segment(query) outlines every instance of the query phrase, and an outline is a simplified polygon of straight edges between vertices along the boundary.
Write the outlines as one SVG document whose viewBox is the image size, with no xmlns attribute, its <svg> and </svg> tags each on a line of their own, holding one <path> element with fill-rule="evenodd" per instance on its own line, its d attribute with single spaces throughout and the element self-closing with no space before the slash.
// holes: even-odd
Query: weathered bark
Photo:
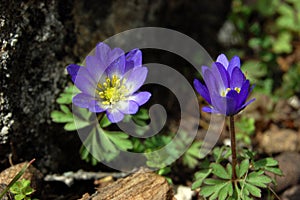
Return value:
<svg viewBox="0 0 300 200">
<path fill-rule="evenodd" d="M 154 173 L 148 172 L 140 172 L 134 174 L 130 176 L 116 181 L 104 187 L 98 189 L 96 194 L 92 196 L 93 200 L 141 200 L 174 200 L 172 188 L 170 187 L 165 178 Z"/>
</svg>

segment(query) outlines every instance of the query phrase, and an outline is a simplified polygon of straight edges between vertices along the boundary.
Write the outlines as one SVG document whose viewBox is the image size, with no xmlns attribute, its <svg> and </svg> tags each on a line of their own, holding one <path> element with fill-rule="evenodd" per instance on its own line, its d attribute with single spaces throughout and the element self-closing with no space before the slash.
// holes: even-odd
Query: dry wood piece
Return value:
<svg viewBox="0 0 300 200">
<path fill-rule="evenodd" d="M 31 187 L 32 187 L 37 190 L 39 189 L 40 183 L 43 177 L 42 173 L 37 169 L 31 165 L 26 169 L 26 170 L 24 174 L 21 176 L 20 180 L 23 179 L 23 178 L 31 181 Z M 10 182 L 18 173 L 24 166 L 28 164 L 28 162 L 24 162 L 12 166 L 6 169 L 0 173 L 0 183 L 8 185 Z"/>
<path fill-rule="evenodd" d="M 104 187 L 98 188 L 97 193 L 93 196 L 92 200 L 175 200 L 172 189 L 169 185 L 165 178 L 154 173 L 148 172 L 138 172 L 128 177 L 120 179 Z"/>
</svg>

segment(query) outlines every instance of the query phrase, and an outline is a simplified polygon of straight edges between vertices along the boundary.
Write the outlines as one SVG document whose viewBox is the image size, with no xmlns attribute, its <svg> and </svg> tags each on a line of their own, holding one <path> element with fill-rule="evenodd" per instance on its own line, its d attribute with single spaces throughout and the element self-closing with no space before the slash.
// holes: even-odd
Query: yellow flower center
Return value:
<svg viewBox="0 0 300 200">
<path fill-rule="evenodd" d="M 227 88 L 226 90 L 221 91 L 221 96 L 224 97 L 226 96 L 228 92 L 232 90 L 231 88 Z M 238 93 L 240 93 L 241 88 L 237 87 L 235 87 L 234 90 Z"/>
<path fill-rule="evenodd" d="M 112 78 L 107 77 L 104 83 L 98 83 L 98 87 L 96 92 L 103 101 L 102 102 L 103 105 L 112 105 L 120 101 L 125 99 L 125 95 L 124 94 L 128 91 L 124 84 L 124 79 L 121 83 L 120 77 L 119 79 L 116 75 L 113 75 Z"/>
</svg>

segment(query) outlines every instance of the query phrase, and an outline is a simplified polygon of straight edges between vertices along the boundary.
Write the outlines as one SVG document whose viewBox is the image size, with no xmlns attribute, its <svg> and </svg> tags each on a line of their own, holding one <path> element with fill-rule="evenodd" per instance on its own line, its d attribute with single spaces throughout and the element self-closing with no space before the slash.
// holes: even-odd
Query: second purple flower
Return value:
<svg viewBox="0 0 300 200">
<path fill-rule="evenodd" d="M 199 80 L 195 79 L 194 82 L 194 86 L 196 90 L 210 105 L 202 108 L 203 112 L 217 113 L 222 114 L 227 116 L 231 116 L 236 114 L 242 110 L 256 99 L 252 99 L 246 103 L 246 101 L 252 89 L 250 86 L 250 82 L 246 78 L 240 68 L 240 61 L 239 57 L 235 56 L 229 61 L 225 55 L 221 53 L 218 57 L 215 63 L 213 63 L 211 68 L 206 66 L 202 66 L 202 74 L 205 84 L 206 85 L 202 84 Z"/>
</svg>

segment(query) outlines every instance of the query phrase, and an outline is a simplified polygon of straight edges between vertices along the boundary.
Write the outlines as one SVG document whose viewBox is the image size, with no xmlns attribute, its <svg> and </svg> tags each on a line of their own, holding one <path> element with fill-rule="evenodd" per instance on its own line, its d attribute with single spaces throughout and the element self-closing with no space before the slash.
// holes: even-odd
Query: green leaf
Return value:
<svg viewBox="0 0 300 200">
<path fill-rule="evenodd" d="M 26 196 L 23 194 L 18 194 L 17 195 L 16 194 L 14 198 L 16 199 L 14 200 L 23 200 Z"/>
<path fill-rule="evenodd" d="M 165 175 L 170 173 L 171 172 L 171 168 L 169 167 L 165 167 L 160 169 L 159 169 L 157 173 L 159 175 Z"/>
<path fill-rule="evenodd" d="M 117 149 L 115 145 L 110 139 L 104 131 L 100 126 L 94 126 L 96 127 L 92 127 L 90 130 L 86 130 L 90 132 L 89 133 L 83 144 L 84 148 L 81 148 L 83 155 L 86 156 L 86 152 L 84 151 L 88 151 L 89 153 L 88 157 L 84 160 L 96 163 L 95 160 L 99 161 L 104 160 L 109 162 L 110 161 L 114 159 L 120 152 L 121 151 Z M 86 150 L 83 149 L 86 148 Z"/>
<path fill-rule="evenodd" d="M 222 188 L 226 186 L 227 182 L 225 182 L 223 181 L 218 184 L 214 185 L 204 186 L 200 189 L 200 194 L 204 196 L 205 197 L 211 196 L 211 195 L 213 196 L 209 199 L 216 199 L 217 195 L 218 197 L 219 192 Z"/>
<path fill-rule="evenodd" d="M 273 51 L 278 54 L 285 53 L 291 53 L 292 49 L 292 45 L 291 43 L 292 39 L 292 35 L 288 32 L 282 32 L 282 34 L 281 32 L 275 41 L 274 40 L 273 47 Z"/>
<path fill-rule="evenodd" d="M 143 108 L 139 110 L 137 114 L 133 115 L 133 117 L 139 119 L 143 120 L 147 120 L 150 119 L 148 112 L 148 110 L 147 109 L 143 109 Z"/>
<path fill-rule="evenodd" d="M 281 170 L 282 169 L 280 169 L 276 167 L 265 167 L 265 171 L 268 171 L 274 174 L 282 176 L 283 174 Z"/>
<path fill-rule="evenodd" d="M 242 177 L 248 172 L 250 164 L 248 159 L 244 159 L 246 160 L 243 160 L 239 166 L 239 170 L 237 170 L 237 174 L 238 178 L 241 178 Z"/>
<path fill-rule="evenodd" d="M 194 190 L 198 188 L 200 188 L 201 184 L 202 186 L 203 180 L 201 179 L 197 179 L 199 180 L 194 181 L 192 185 L 191 189 Z"/>
<path fill-rule="evenodd" d="M 257 169 L 264 169 L 266 167 L 273 167 L 278 165 L 278 161 L 273 158 L 269 157 L 267 158 L 266 158 L 259 160 L 255 162 L 254 163 L 254 168 Z"/>
<path fill-rule="evenodd" d="M 263 175 L 262 176 L 263 172 L 261 171 L 257 172 L 251 172 L 247 177 L 246 181 L 251 184 L 259 187 L 265 188 L 268 186 L 265 184 L 271 183 L 272 180 L 267 176 Z"/>
<path fill-rule="evenodd" d="M 103 128 L 108 127 L 110 124 L 111 126 L 111 123 L 107 117 L 108 116 L 104 115 L 101 120 L 100 122 L 100 126 Z"/>
<path fill-rule="evenodd" d="M 216 163 L 212 163 L 210 166 L 212 169 L 212 173 L 217 176 L 224 179 L 231 179 L 230 175 L 228 173 L 222 165 Z"/>
<path fill-rule="evenodd" d="M 260 38 L 251 38 L 248 42 L 248 46 L 252 48 L 253 49 L 259 49 L 261 47 L 262 39 Z"/>
<path fill-rule="evenodd" d="M 74 115 L 66 105 L 60 105 L 60 107 L 61 111 L 59 111 L 55 110 L 51 112 L 51 115 L 52 121 L 59 123 L 66 123 L 64 127 L 64 129 L 68 131 L 72 131 L 86 127 L 90 125 L 91 123 L 91 121 L 89 119 L 92 114 L 92 113 L 87 110 L 88 109 L 80 108 L 76 108 Z"/>
<path fill-rule="evenodd" d="M 202 184 L 205 178 L 206 178 L 211 174 L 212 170 L 213 169 L 203 169 L 203 170 L 196 172 L 195 177 L 196 181 L 192 184 L 192 190 L 194 190 L 200 187 Z"/>
<path fill-rule="evenodd" d="M 72 86 L 66 87 L 63 93 L 62 92 L 58 98 L 57 98 L 56 102 L 59 104 L 71 104 L 72 102 L 73 95 L 74 95 L 80 92 L 73 84 Z"/>
<path fill-rule="evenodd" d="M 126 133 L 117 131 L 109 131 L 111 132 L 105 131 L 106 136 L 120 149 L 125 151 L 133 148 L 132 142 L 129 140 L 128 139 L 129 136 Z"/>
<path fill-rule="evenodd" d="M 243 65 L 242 69 L 246 74 L 248 80 L 249 78 L 251 82 L 255 82 L 267 74 L 267 66 L 263 65 L 264 64 L 259 61 L 253 60 L 247 60 Z"/>
<path fill-rule="evenodd" d="M 230 177 L 232 177 L 232 166 L 229 162 L 226 166 L 226 169 Z"/>
<path fill-rule="evenodd" d="M 201 157 L 200 154 L 200 150 L 202 143 L 203 142 L 200 142 L 196 141 L 192 143 L 192 144 L 186 152 L 184 153 L 183 158 L 183 164 L 187 165 L 190 168 L 194 168 L 196 167 L 198 163 L 198 159 L 202 158 Z"/>
<path fill-rule="evenodd" d="M 204 180 L 204 183 L 207 185 L 216 185 L 221 184 L 227 182 L 224 180 L 216 179 L 212 178 L 208 178 Z"/>
<path fill-rule="evenodd" d="M 55 110 L 51 112 L 51 115 L 52 121 L 59 123 L 73 122 L 73 115 L 69 113 L 65 113 L 60 111 Z"/>
<path fill-rule="evenodd" d="M 88 109 L 76 107 L 77 108 L 73 110 L 74 114 L 73 115 L 74 119 L 73 121 L 66 124 L 64 128 L 66 129 L 64 130 L 71 131 L 76 130 L 90 126 L 95 124 L 98 123 L 96 118 L 94 119 L 90 119 L 93 114 L 94 113 L 89 112 Z"/>
<path fill-rule="evenodd" d="M 230 196 L 232 196 L 233 191 L 232 182 L 230 181 L 228 181 L 224 187 L 219 191 L 218 200 L 223 200 L 227 199 L 228 194 Z"/>
<path fill-rule="evenodd" d="M 24 165 L 22 168 L 14 177 L 9 183 L 5 189 L 0 193 L 0 198 L 1 200 L 3 196 L 12 188 L 15 183 L 16 185 L 15 187 L 14 185 L 13 191 L 20 191 L 20 188 L 23 188 L 22 187 L 22 182 L 18 182 L 18 181 L 23 174 L 24 174 L 26 170 L 32 163 L 36 159 L 34 159 Z M 19 187 L 19 188 L 15 188 L 18 187 Z"/>
<path fill-rule="evenodd" d="M 261 197 L 261 190 L 257 187 L 253 185 L 246 183 L 245 182 L 244 189 L 245 189 L 249 191 L 251 195 L 252 195 L 256 197 Z"/>
<path fill-rule="evenodd" d="M 212 171 L 212 169 L 204 169 L 195 173 L 195 177 L 196 179 L 200 179 L 201 178 L 202 179 L 203 177 L 203 179 L 207 177 L 208 175 L 209 177 L 209 175 Z"/>
</svg>

